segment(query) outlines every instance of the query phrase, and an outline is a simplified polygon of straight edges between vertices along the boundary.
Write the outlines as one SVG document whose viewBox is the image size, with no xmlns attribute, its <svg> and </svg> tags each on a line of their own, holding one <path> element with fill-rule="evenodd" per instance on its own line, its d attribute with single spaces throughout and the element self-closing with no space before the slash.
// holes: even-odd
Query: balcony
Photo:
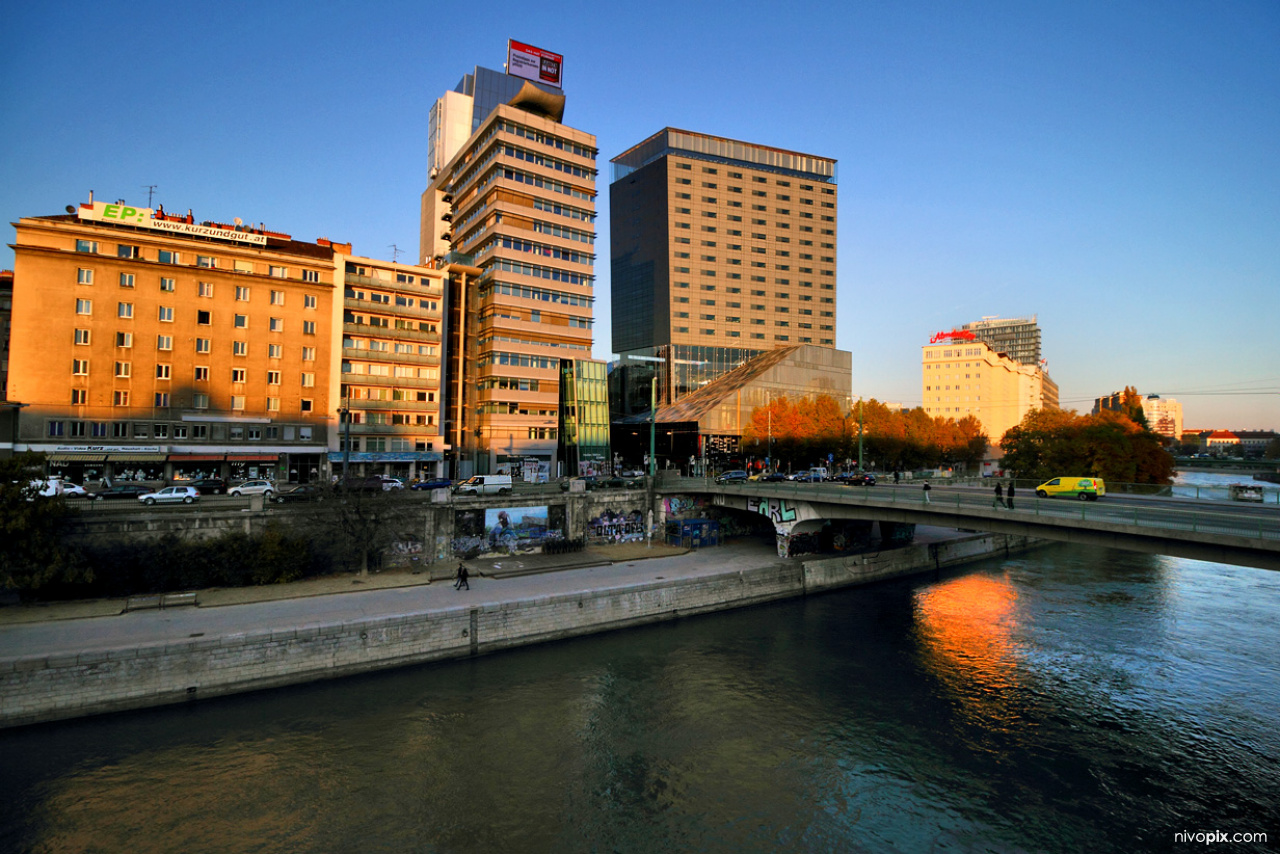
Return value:
<svg viewBox="0 0 1280 854">
<path fill-rule="evenodd" d="M 340 380 L 343 384 L 356 386 L 365 385 L 380 387 L 390 387 L 399 386 L 407 388 L 424 389 L 438 389 L 441 383 L 438 379 L 383 376 L 348 373 L 343 373 Z"/>
<path fill-rule="evenodd" d="M 440 356 L 433 356 L 361 349 L 349 347 L 343 347 L 342 352 L 343 359 L 353 359 L 361 361 L 371 361 L 391 363 L 433 366 L 441 364 Z"/>
<path fill-rule="evenodd" d="M 440 332 L 427 332 L 344 322 L 343 327 L 344 334 L 357 335 L 363 337 L 376 337 L 381 338 L 419 341 L 433 343 L 440 343 Z"/>
</svg>

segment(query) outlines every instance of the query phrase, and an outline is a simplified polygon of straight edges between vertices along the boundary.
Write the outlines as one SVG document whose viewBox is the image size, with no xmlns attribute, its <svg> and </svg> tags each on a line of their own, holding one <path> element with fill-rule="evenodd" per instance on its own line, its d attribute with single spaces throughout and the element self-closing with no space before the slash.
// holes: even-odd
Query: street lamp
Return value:
<svg viewBox="0 0 1280 854">
<path fill-rule="evenodd" d="M 657 391 L 658 377 L 655 375 L 651 380 L 650 436 L 649 471 L 650 478 L 656 477 L 656 454 L 655 431 Z"/>
</svg>

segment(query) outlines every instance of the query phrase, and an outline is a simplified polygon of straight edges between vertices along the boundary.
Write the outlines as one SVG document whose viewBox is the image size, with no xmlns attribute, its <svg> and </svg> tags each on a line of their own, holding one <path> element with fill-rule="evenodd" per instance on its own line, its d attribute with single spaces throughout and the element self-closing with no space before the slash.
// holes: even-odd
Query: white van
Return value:
<svg viewBox="0 0 1280 854">
<path fill-rule="evenodd" d="M 828 480 L 828 469 L 825 467 L 811 467 L 809 473 L 814 480 L 820 481 L 824 481 Z"/>
<path fill-rule="evenodd" d="M 453 493 L 459 495 L 486 495 L 490 494 L 507 495 L 512 492 L 512 479 L 510 475 L 476 475 L 453 486 Z"/>
</svg>

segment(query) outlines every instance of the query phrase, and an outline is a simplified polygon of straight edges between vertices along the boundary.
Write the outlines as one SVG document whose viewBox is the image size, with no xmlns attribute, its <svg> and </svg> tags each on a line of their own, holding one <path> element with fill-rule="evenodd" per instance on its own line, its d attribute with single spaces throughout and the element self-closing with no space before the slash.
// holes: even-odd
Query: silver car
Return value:
<svg viewBox="0 0 1280 854">
<path fill-rule="evenodd" d="M 233 496 L 264 495 L 269 501 L 277 491 L 274 485 L 270 482 L 265 480 L 258 479 L 256 480 L 249 480 L 230 488 L 226 494 Z"/>
<path fill-rule="evenodd" d="M 157 503 L 178 503 L 191 504 L 199 499 L 199 493 L 194 487 L 186 486 L 169 486 L 156 491 L 138 496 L 138 500 L 146 505 L 153 505 Z"/>
</svg>

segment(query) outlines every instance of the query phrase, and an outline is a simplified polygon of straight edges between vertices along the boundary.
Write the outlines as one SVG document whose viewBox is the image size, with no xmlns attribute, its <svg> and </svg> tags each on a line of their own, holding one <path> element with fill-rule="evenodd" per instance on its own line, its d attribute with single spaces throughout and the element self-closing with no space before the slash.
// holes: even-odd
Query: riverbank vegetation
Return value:
<svg viewBox="0 0 1280 854">
<path fill-rule="evenodd" d="M 1057 476 L 1072 475 L 1100 477 L 1108 481 L 1137 484 L 1167 485 L 1172 482 L 1174 459 L 1164 448 L 1161 437 L 1120 411 L 1104 410 L 1095 415 L 1079 415 L 1073 411 L 1041 409 L 1028 413 L 1019 425 L 1006 432 L 1000 444 L 1004 452 L 1002 467 L 1022 478 L 1045 480 Z"/>
</svg>

